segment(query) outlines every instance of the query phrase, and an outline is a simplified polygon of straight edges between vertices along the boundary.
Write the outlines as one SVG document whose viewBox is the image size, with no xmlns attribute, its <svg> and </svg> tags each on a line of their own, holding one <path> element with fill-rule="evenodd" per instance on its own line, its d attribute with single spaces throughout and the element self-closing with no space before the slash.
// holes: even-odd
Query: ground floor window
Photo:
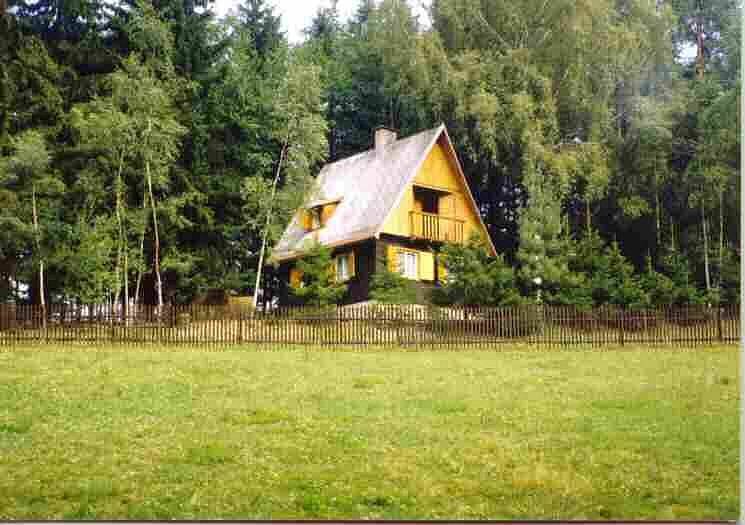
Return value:
<svg viewBox="0 0 745 525">
<path fill-rule="evenodd" d="M 417 279 L 418 275 L 418 256 L 417 252 L 403 251 L 398 252 L 398 268 L 400 273 L 405 277 L 411 279 Z"/>
<path fill-rule="evenodd" d="M 336 257 L 336 280 L 339 282 L 343 282 L 349 280 L 354 274 L 354 261 L 353 256 L 350 252 L 345 254 L 342 254 Z"/>
</svg>

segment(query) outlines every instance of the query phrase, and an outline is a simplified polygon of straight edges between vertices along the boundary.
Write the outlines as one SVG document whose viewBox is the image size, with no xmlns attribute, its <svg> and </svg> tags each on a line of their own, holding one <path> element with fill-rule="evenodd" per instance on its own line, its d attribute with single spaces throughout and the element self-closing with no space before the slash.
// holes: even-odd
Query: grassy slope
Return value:
<svg viewBox="0 0 745 525">
<path fill-rule="evenodd" d="M 261 518 L 359 518 L 736 519 L 738 507 L 737 350 L 732 347 L 706 350 L 442 352 L 328 352 L 295 350 L 286 352 L 163 350 L 28 350 L 0 353 L 0 518 Z"/>
</svg>

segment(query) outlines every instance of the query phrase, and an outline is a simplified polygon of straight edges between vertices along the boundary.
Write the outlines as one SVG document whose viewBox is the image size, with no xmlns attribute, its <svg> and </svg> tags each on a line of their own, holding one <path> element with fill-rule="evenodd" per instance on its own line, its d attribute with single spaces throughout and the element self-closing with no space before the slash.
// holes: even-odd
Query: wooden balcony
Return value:
<svg viewBox="0 0 745 525">
<path fill-rule="evenodd" d="M 417 239 L 423 239 L 440 242 L 463 243 L 465 221 L 460 219 L 445 217 L 435 214 L 412 211 L 410 213 L 410 237 Z"/>
</svg>

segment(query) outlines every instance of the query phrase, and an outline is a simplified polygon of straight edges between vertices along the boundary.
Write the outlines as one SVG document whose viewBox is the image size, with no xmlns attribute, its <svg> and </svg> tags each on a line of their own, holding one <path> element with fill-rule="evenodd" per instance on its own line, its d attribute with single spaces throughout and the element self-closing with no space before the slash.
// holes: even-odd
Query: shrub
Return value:
<svg viewBox="0 0 745 525">
<path fill-rule="evenodd" d="M 344 295 L 348 286 L 344 284 L 336 282 L 334 265 L 330 249 L 316 242 L 306 249 L 306 254 L 297 264 L 298 269 L 302 272 L 302 277 L 299 285 L 291 287 L 292 294 L 304 305 L 321 306 L 332 305 L 338 303 Z"/>
<path fill-rule="evenodd" d="M 390 270 L 385 258 L 381 268 L 375 272 L 371 280 L 370 298 L 378 303 L 389 304 L 411 304 L 416 302 L 416 291 L 411 281 L 398 273 Z"/>
<path fill-rule="evenodd" d="M 647 271 L 641 276 L 640 281 L 642 288 L 647 294 L 649 298 L 650 305 L 656 307 L 666 307 L 675 304 L 676 296 L 676 286 L 672 279 L 665 275 L 655 270 L 652 266 L 650 258 L 647 258 Z"/>
<path fill-rule="evenodd" d="M 495 306 L 507 306 L 519 304 L 524 302 L 517 288 L 514 270 L 506 264 L 502 256 L 490 256 L 483 239 L 472 237 L 466 245 L 448 244 L 441 251 L 447 275 L 445 283 L 433 293 L 433 302 L 442 305 Z"/>
</svg>

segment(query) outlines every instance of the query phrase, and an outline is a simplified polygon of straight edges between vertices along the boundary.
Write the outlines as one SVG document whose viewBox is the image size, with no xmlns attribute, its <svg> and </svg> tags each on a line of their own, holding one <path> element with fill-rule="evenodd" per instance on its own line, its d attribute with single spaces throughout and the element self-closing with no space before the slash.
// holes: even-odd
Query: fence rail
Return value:
<svg viewBox="0 0 745 525">
<path fill-rule="evenodd" d="M 157 307 L 139 306 L 126 312 L 110 306 L 76 307 L 65 305 L 48 306 L 44 311 L 39 305 L 0 305 L 0 346 L 48 343 L 103 344 L 229 345 L 233 344 L 353 346 L 374 345 L 409 347 L 495 347 L 518 343 L 547 347 L 665 344 L 695 345 L 734 342 L 740 338 L 739 307 L 689 307 L 636 311 L 607 307 L 586 311 L 568 307 L 533 306 L 506 308 L 443 308 L 414 305 L 369 305 L 316 308 L 283 308 L 264 313 L 231 307 L 195 305 Z"/>
</svg>

